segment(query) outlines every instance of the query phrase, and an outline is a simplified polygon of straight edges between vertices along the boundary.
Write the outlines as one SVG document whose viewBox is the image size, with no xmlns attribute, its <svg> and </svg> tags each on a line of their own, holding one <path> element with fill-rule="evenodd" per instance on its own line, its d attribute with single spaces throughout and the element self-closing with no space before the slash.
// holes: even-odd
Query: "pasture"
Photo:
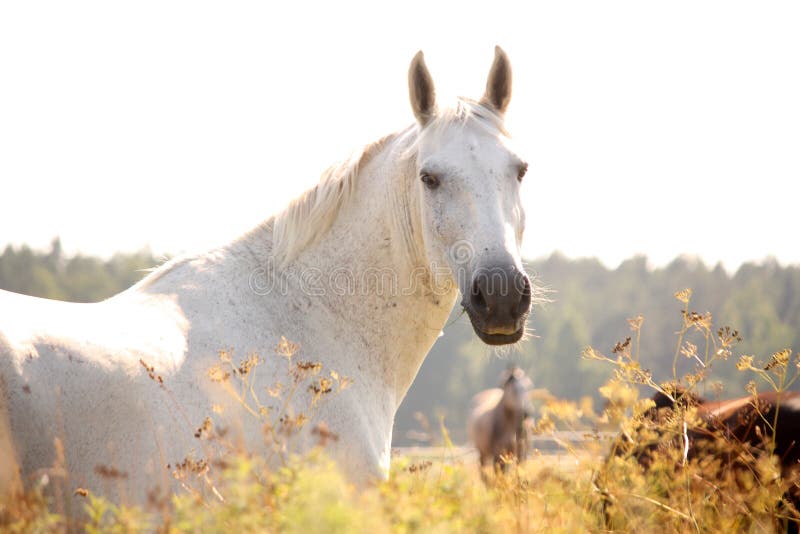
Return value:
<svg viewBox="0 0 800 534">
<path fill-rule="evenodd" d="M 69 487 L 61 465 L 42 472 L 29 491 L 8 497 L 0 504 L 0 526 L 11 532 L 61 531 L 81 529 L 91 532 L 543 532 L 794 532 L 790 519 L 795 512 L 784 494 L 796 487 L 796 473 L 782 472 L 779 458 L 771 454 L 781 430 L 779 418 L 765 422 L 751 446 L 699 420 L 693 406 L 680 403 L 663 418 L 648 417 L 656 405 L 649 397 L 654 390 L 658 399 L 676 392 L 641 368 L 637 348 L 641 320 L 631 320 L 632 337 L 619 341 L 610 358 L 589 347 L 583 357 L 606 362 L 614 376 L 600 391 L 608 402 L 595 410 L 585 404 L 553 398 L 538 402 L 529 421 L 529 457 L 521 463 L 509 456 L 505 470 L 480 472 L 475 448 L 452 443 L 447 427 L 440 421 L 434 446 L 394 448 L 389 480 L 358 488 L 326 453 L 328 446 L 339 438 L 324 427 L 316 427 L 317 446 L 305 455 L 294 455 L 286 446 L 308 419 L 302 413 L 289 420 L 284 415 L 253 412 L 281 466 L 275 469 L 265 456 L 240 448 L 209 420 L 197 430 L 200 440 L 223 445 L 226 454 L 212 458 L 189 458 L 170 469 L 182 488 L 174 494 L 151 494 L 145 507 L 111 503 L 103 494 Z M 751 356 L 732 358 L 737 332 L 713 326 L 710 315 L 700 317 L 689 312 L 690 291 L 675 294 L 685 305 L 676 358 L 699 358 L 703 369 L 731 365 L 751 379 L 745 395 L 758 395 L 758 387 L 780 397 L 800 377 L 800 356 L 784 350 L 760 361 Z M 221 354 L 219 371 L 235 390 L 249 389 L 248 376 L 258 362 L 236 362 Z M 323 369 L 302 364 L 293 388 L 325 383 Z M 709 391 L 708 374 L 680 377 L 688 391 Z M 692 431 L 707 432 L 704 454 L 686 454 Z M 80 518 L 72 517 L 60 507 L 65 496 L 81 500 L 86 513 Z M 316 397 L 319 403 L 328 402 L 348 387 L 338 376 L 339 384 L 330 383 L 330 392 Z M 124 485 L 126 475 L 112 472 L 102 474 L 109 485 Z M 276 355 L 292 360 L 290 341 L 276 347 Z M 642 446 L 647 450 L 647 468 L 641 460 Z M 633 445 L 621 448 L 620 440 Z"/>
<path fill-rule="evenodd" d="M 704 475 L 708 467 L 692 464 L 681 477 L 666 469 L 644 475 L 635 461 L 629 458 L 606 468 L 599 452 L 604 446 L 590 439 L 579 447 L 556 454 L 539 454 L 499 475 L 488 485 L 482 483 L 472 451 L 459 448 L 401 452 L 394 458 L 390 480 L 361 491 L 355 489 L 320 450 L 302 458 L 292 458 L 280 471 L 270 471 L 259 457 L 235 454 L 224 463 L 187 476 L 187 491 L 167 500 L 154 499 L 145 509 L 113 505 L 100 495 L 82 495 L 89 517 L 81 527 L 90 532 L 403 532 L 606 532 L 603 496 L 594 480 L 600 472 L 606 474 L 604 490 L 615 497 L 614 530 L 622 532 L 650 532 L 662 529 L 667 532 L 763 532 L 772 530 L 783 513 L 775 507 L 781 495 L 772 464 L 764 460 L 758 464 L 759 471 L 742 490 L 736 480 L 714 485 Z M 3 505 L 3 528 L 10 532 L 57 531 L 74 524 L 42 499 L 42 487 Z M 219 495 L 202 495 L 198 490 L 211 478 Z"/>
</svg>

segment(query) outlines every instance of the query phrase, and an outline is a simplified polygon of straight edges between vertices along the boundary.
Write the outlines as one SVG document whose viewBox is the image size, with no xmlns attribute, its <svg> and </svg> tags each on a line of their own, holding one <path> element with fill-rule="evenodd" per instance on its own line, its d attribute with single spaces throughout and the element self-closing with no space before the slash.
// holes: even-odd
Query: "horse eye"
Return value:
<svg viewBox="0 0 800 534">
<path fill-rule="evenodd" d="M 517 179 L 521 182 L 526 173 L 528 169 L 528 165 L 527 163 L 523 163 L 520 167 L 519 172 L 518 170 L 518 175 Z"/>
<path fill-rule="evenodd" d="M 440 184 L 439 180 L 436 176 L 426 173 L 422 173 L 420 177 L 422 182 L 430 189 L 436 189 Z"/>
</svg>

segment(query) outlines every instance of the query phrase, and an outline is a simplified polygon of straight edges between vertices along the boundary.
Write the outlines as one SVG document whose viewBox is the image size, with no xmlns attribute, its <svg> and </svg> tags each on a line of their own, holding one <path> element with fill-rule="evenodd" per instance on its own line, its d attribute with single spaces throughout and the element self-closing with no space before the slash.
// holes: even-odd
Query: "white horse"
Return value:
<svg viewBox="0 0 800 534">
<path fill-rule="evenodd" d="M 252 451 L 266 450 L 263 425 L 252 420 L 254 398 L 258 397 L 268 411 L 284 401 L 265 392 L 293 382 L 287 360 L 273 352 L 283 337 L 300 345 L 292 361 L 311 361 L 352 380 L 352 386 L 317 406 L 314 416 L 333 436 L 329 451 L 355 483 L 388 477 L 394 415 L 429 350 L 439 335 L 459 292 L 477 335 L 487 344 L 513 344 L 523 336 L 531 299 L 531 284 L 523 270 L 519 249 L 525 222 L 519 192 L 526 165 L 508 146 L 503 119 L 511 94 L 511 70 L 506 54 L 498 46 L 482 100 L 460 99 L 454 109 L 438 110 L 432 79 L 420 51 L 409 66 L 409 90 L 416 124 L 369 145 L 350 160 L 325 172 L 318 184 L 256 228 L 220 249 L 166 263 L 127 291 L 96 304 L 63 303 L 0 291 L 0 427 L 6 418 L 21 477 L 25 483 L 46 472 L 66 477 L 67 498 L 79 487 L 139 504 L 155 486 L 171 488 L 170 468 L 188 457 L 203 458 L 208 444 L 202 437 L 209 415 L 214 428 L 226 427 Z M 256 352 L 264 360 L 247 374 L 248 390 L 241 394 L 221 377 L 219 350 L 224 349 L 237 362 Z M 304 385 L 293 393 L 287 414 L 300 414 L 319 393 Z M 298 451 L 309 448 L 315 441 L 311 422 L 291 441 Z M 0 443 L 9 441 L 7 431 L 0 428 Z"/>
</svg>

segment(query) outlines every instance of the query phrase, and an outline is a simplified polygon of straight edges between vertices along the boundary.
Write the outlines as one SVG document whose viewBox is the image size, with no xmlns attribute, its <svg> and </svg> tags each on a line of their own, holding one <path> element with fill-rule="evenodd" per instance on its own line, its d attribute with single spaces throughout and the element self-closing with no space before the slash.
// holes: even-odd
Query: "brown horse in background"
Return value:
<svg viewBox="0 0 800 534">
<path fill-rule="evenodd" d="M 523 421 L 529 416 L 526 408 L 527 393 L 532 383 L 521 368 L 513 367 L 504 373 L 500 388 L 494 388 L 482 391 L 473 398 L 472 408 L 468 421 L 468 433 L 470 440 L 478 450 L 481 470 L 491 462 L 495 469 L 505 470 L 506 464 L 504 460 L 513 457 L 520 461 L 525 459 L 527 452 L 527 438 Z"/>
<path fill-rule="evenodd" d="M 708 400 L 673 384 L 667 387 L 670 395 L 658 391 L 652 398 L 655 405 L 642 415 L 646 421 L 656 423 L 670 417 L 676 408 L 696 406 L 703 425 L 687 429 L 688 444 L 685 459 L 690 460 L 706 454 L 719 455 L 725 467 L 735 469 L 749 469 L 752 462 L 747 450 L 759 454 L 771 451 L 779 459 L 782 479 L 794 481 L 784 495 L 784 499 L 793 505 L 794 510 L 786 512 L 793 518 L 788 521 L 787 532 L 799 533 L 797 513 L 800 509 L 800 487 L 795 480 L 800 472 L 800 393 L 794 392 L 769 392 L 728 400 Z M 628 450 L 645 470 L 649 469 L 653 460 L 653 454 L 657 449 L 670 446 L 670 442 L 652 443 L 634 443 L 629 435 L 620 435 L 612 447 L 611 455 L 621 456 Z M 720 438 L 732 446 L 719 453 L 713 446 Z M 774 435 L 771 427 L 774 423 Z"/>
</svg>

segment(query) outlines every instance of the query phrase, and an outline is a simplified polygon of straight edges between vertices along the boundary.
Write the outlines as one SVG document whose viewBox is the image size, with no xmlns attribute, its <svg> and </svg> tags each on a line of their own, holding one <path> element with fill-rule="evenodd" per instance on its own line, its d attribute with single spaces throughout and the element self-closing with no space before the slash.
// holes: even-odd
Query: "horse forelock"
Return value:
<svg viewBox="0 0 800 534">
<path fill-rule="evenodd" d="M 501 135 L 509 138 L 509 134 L 505 128 L 503 116 L 499 114 L 494 110 L 480 102 L 464 97 L 459 97 L 454 106 L 445 108 L 437 113 L 421 130 L 415 141 L 408 146 L 407 151 L 414 154 L 418 152 L 418 144 L 422 138 L 443 135 L 452 127 L 474 126 L 488 134 L 494 136 Z"/>
<path fill-rule="evenodd" d="M 454 107 L 447 108 L 436 117 L 428 127 L 441 127 L 442 125 L 465 124 L 471 123 L 484 128 L 493 134 L 501 134 L 505 136 L 509 135 L 505 128 L 503 116 L 490 107 L 478 101 L 463 97 L 459 97 Z"/>
</svg>

